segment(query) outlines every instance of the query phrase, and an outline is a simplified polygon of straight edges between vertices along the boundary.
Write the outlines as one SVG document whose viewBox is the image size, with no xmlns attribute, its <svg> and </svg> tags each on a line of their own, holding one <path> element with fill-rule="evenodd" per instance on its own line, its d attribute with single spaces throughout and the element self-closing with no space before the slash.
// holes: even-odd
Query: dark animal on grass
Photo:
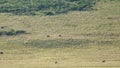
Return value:
<svg viewBox="0 0 120 68">
<path fill-rule="evenodd" d="M 50 37 L 50 35 L 47 35 L 47 37 Z"/>
<path fill-rule="evenodd" d="M 59 37 L 62 37 L 62 35 L 59 35 Z"/>
<path fill-rule="evenodd" d="M 0 52 L 0 54 L 5 54 L 2 52 Z"/>
<path fill-rule="evenodd" d="M 2 26 L 1 29 L 3 29 L 7 27 L 8 26 Z"/>
<path fill-rule="evenodd" d="M 55 61 L 55 65 L 56 64 L 59 62 Z"/>
<path fill-rule="evenodd" d="M 102 62 L 106 62 L 104 59 Z"/>
</svg>

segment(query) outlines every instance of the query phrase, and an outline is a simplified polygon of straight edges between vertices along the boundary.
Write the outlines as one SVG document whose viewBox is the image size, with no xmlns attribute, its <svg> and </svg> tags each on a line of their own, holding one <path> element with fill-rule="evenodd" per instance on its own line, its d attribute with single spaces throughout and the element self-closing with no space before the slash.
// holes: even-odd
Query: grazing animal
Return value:
<svg viewBox="0 0 120 68">
<path fill-rule="evenodd" d="M 50 37 L 50 35 L 47 35 L 47 37 Z"/>
<path fill-rule="evenodd" d="M 56 64 L 59 62 L 55 61 L 55 65 Z"/>
<path fill-rule="evenodd" d="M 106 62 L 104 59 L 102 62 Z"/>
<path fill-rule="evenodd" d="M 59 35 L 60 38 L 62 35 Z"/>
<path fill-rule="evenodd" d="M 5 54 L 2 52 L 0 52 L 0 54 Z"/>
<path fill-rule="evenodd" d="M 7 27 L 8 26 L 2 26 L 1 29 L 3 29 Z"/>
</svg>

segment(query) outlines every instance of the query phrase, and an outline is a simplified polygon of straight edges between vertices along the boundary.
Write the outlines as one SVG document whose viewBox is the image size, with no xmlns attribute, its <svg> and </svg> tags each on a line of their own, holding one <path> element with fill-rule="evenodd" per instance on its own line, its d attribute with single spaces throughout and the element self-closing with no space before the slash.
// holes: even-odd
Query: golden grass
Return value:
<svg viewBox="0 0 120 68">
<path fill-rule="evenodd" d="M 120 30 L 120 12 L 119 5 L 120 7 L 119 1 L 109 1 L 107 2 L 101 2 L 99 3 L 94 7 L 98 10 L 92 11 L 74 12 L 70 12 L 66 14 L 62 14 L 53 16 L 16 16 L 8 14 L 0 14 L 0 26 L 7 26 L 11 28 L 21 30 L 25 30 L 31 34 L 12 36 L 4 36 L 0 37 L 0 52 L 4 52 L 4 54 L 0 54 L 0 67 L 3 68 L 119 68 L 120 66 Z M 55 64 L 56 60 L 59 63 Z M 48 38 L 47 35 L 51 35 Z M 63 35 L 60 38 L 59 35 Z M 102 62 L 104 60 L 107 62 Z"/>
</svg>

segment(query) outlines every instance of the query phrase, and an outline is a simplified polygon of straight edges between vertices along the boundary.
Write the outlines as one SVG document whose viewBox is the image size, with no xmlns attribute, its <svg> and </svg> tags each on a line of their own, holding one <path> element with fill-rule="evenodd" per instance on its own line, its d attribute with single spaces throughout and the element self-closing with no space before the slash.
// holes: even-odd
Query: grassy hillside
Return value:
<svg viewBox="0 0 120 68">
<path fill-rule="evenodd" d="M 10 29 L 14 29 L 16 31 L 12 31 L 15 32 L 20 30 L 24 30 L 29 34 L 11 35 L 13 36 L 1 35 L 0 38 L 0 52 L 3 52 L 3 54 L 0 54 L 0 67 L 3 68 L 119 68 L 120 66 L 120 14 L 120 1 L 118 0 L 102 0 L 96 4 L 93 8 L 97 9 L 93 11 L 80 11 L 82 12 L 76 11 L 68 12 L 67 14 L 63 14 L 51 16 L 25 16 L 27 15 L 22 16 L 18 16 L 10 14 L 2 13 L 0 13 L 0 31 L 3 32 L 3 31 L 12 32 Z"/>
<path fill-rule="evenodd" d="M 52 15 L 61 13 L 65 13 L 69 11 L 71 11 L 78 10 L 76 11 L 88 10 L 92 9 L 91 7 L 98 1 L 96 0 L 0 0 L 0 12 L 7 12 L 19 15 L 23 14 L 30 15 L 34 15 L 42 13 L 48 15 Z"/>
</svg>

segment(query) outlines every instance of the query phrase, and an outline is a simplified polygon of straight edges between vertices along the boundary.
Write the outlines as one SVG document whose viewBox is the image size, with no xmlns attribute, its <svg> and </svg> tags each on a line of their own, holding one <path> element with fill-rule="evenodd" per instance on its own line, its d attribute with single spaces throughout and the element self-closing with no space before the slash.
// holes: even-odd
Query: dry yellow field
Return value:
<svg viewBox="0 0 120 68">
<path fill-rule="evenodd" d="M 0 27 L 5 26 L 6 26 L 6 29 L 13 28 L 11 29 L 20 30 L 24 30 L 28 32 L 30 34 L 26 34 L 14 36 L 0 36 L 0 52 L 3 52 L 3 54 L 0 54 L 0 68 L 120 68 L 120 1 L 106 1 L 108 0 L 100 2 L 95 6 L 96 10 L 92 11 L 85 11 L 77 12 L 79 11 L 70 12 L 66 14 L 62 14 L 53 16 L 17 16 L 10 14 L 1 13 L 0 16 Z"/>
</svg>

